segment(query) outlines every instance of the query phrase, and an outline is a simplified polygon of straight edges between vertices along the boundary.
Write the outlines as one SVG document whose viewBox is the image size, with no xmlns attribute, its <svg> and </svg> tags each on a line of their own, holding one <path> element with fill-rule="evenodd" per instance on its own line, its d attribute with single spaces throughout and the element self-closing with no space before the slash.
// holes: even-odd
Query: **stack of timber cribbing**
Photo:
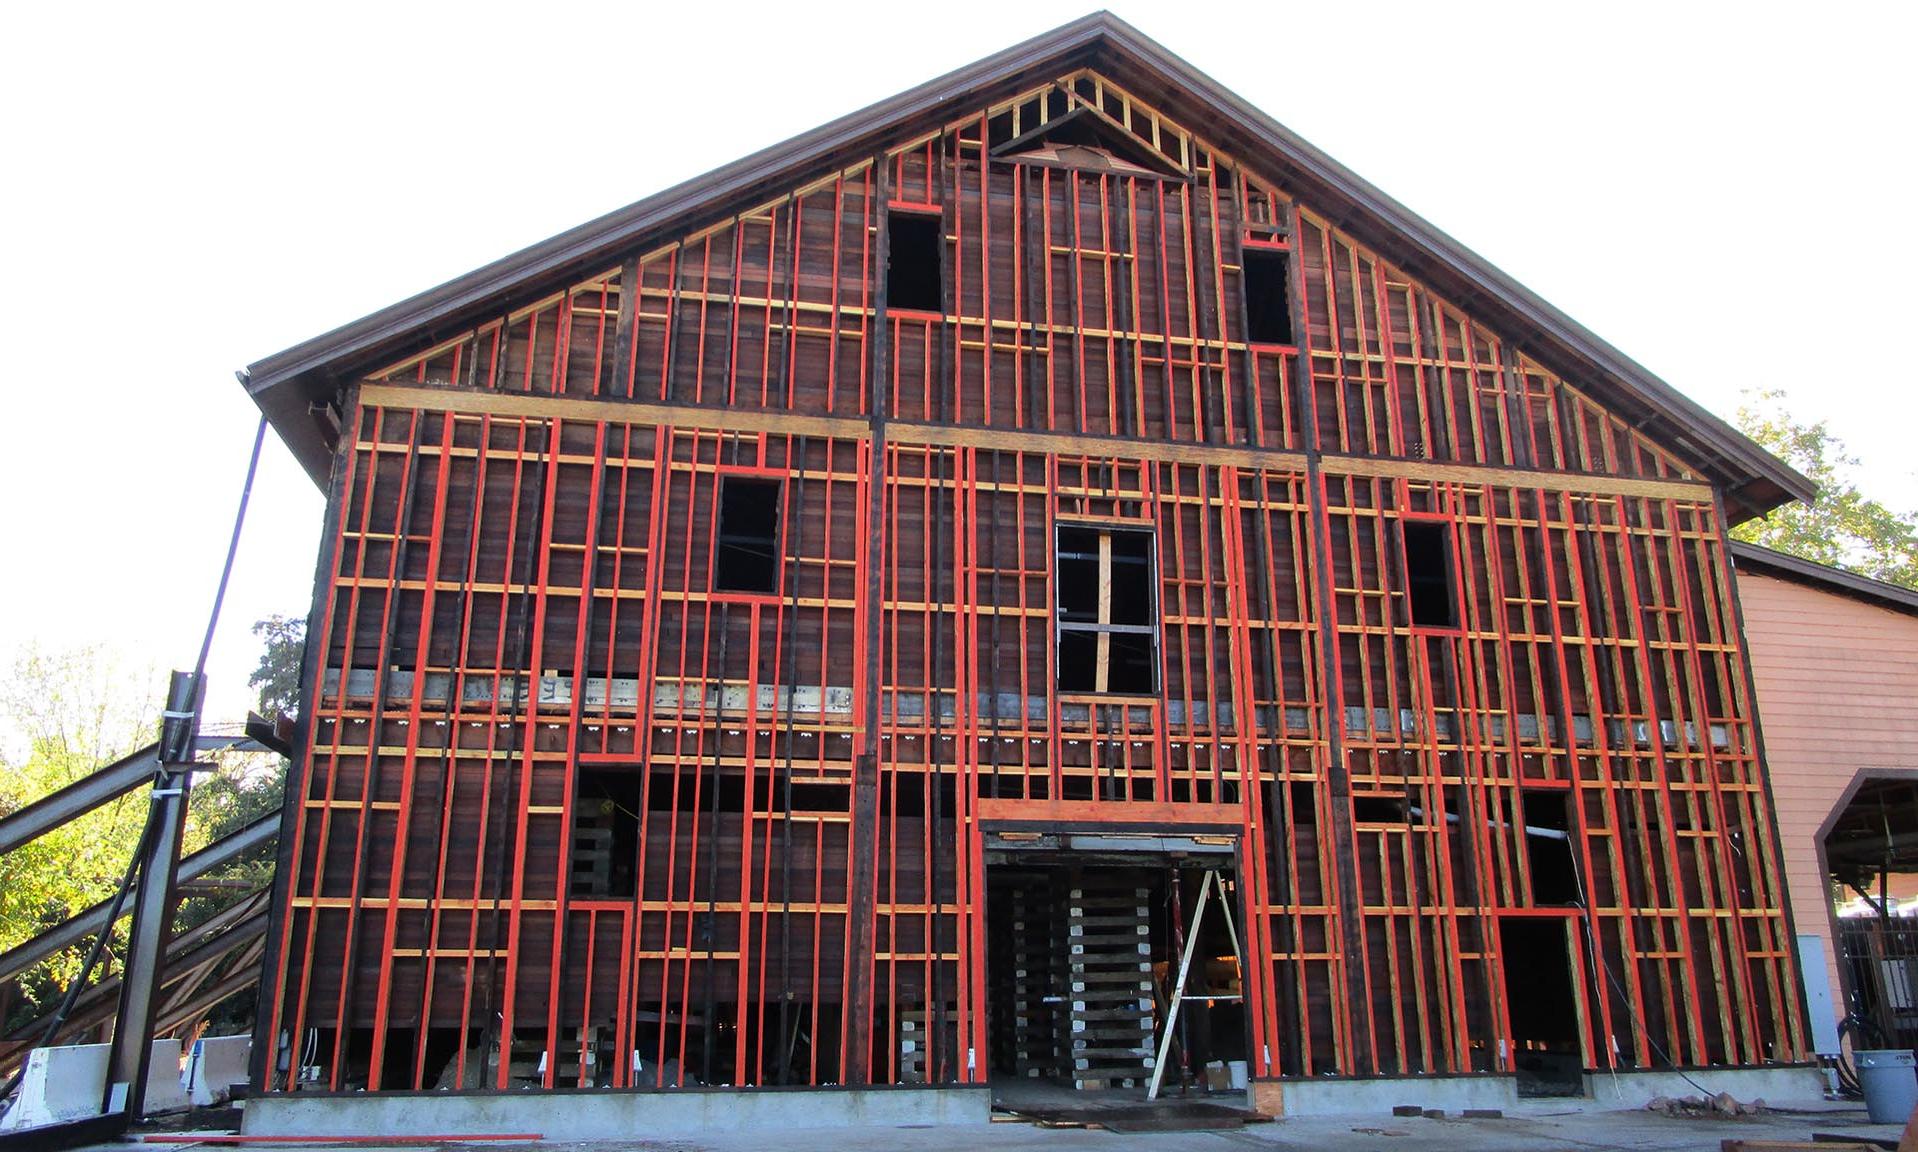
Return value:
<svg viewBox="0 0 1918 1152">
<path fill-rule="evenodd" d="M 1059 893 L 1051 883 L 1036 879 L 1007 894 L 1013 906 L 1008 943 L 1012 962 L 1004 978 L 1011 986 L 1009 1001 L 1012 1006 L 1012 1067 L 1022 1077 L 1056 1077 L 1064 1072 L 1065 1028 L 1066 946 L 1066 934 Z"/>
<path fill-rule="evenodd" d="M 949 1054 L 955 1051 L 957 1040 L 958 1004 L 948 1003 L 942 1011 L 935 1011 L 932 1006 L 923 1004 L 901 1011 L 899 1018 L 898 1051 L 898 1082 L 914 1084 L 932 1083 L 951 1079 L 952 1068 L 936 1068 L 929 1066 L 935 1032 L 944 1033 L 942 1051 Z"/>
<path fill-rule="evenodd" d="M 575 896 L 604 897 L 610 893 L 613 856 L 614 832 L 608 827 L 588 824 L 582 819 L 573 829 L 571 854 L 572 890 Z"/>
<path fill-rule="evenodd" d="M 1070 1016 L 1072 1079 L 1078 1089 L 1136 1086 L 1149 1077 L 1153 1064 L 1154 1010 L 1150 954 L 1148 889 L 1129 883 L 1083 881 L 1071 890 L 1067 913 L 1071 969 Z"/>
</svg>

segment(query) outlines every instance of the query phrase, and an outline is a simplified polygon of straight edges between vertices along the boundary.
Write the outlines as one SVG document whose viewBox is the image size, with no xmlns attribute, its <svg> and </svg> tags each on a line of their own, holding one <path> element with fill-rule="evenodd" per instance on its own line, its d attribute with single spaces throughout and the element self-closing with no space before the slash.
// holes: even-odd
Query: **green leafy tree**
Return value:
<svg viewBox="0 0 1918 1152">
<path fill-rule="evenodd" d="M 1776 389 L 1749 393 L 1738 411 L 1738 424 L 1748 436 L 1815 482 L 1820 490 L 1812 503 L 1791 503 L 1731 530 L 1735 538 L 1909 588 L 1918 589 L 1918 520 L 1862 495 L 1848 477 L 1859 464 L 1823 420 L 1808 425 L 1794 421 L 1784 407 L 1784 394 Z"/>
<path fill-rule="evenodd" d="M 257 667 L 249 678 L 249 685 L 259 691 L 259 711 L 270 719 L 297 713 L 300 701 L 300 678 L 304 647 L 304 619 L 273 615 L 257 621 L 252 627 L 252 632 L 262 640 L 263 650 Z"/>
<path fill-rule="evenodd" d="M 107 647 L 97 646 L 54 652 L 29 647 L 0 677 L 0 817 L 9 814 L 156 740 L 165 681 L 154 667 L 134 665 Z M 0 857 L 0 951 L 11 948 L 113 894 L 133 854 L 149 811 L 147 790 L 137 788 Z M 182 850 L 189 854 L 280 806 L 286 763 L 275 754 L 224 753 L 203 773 L 195 773 Z M 175 928 L 192 927 L 271 878 L 275 852 L 270 843 L 216 869 L 184 890 Z M 31 1018 L 58 997 L 81 965 L 90 939 L 21 974 L 20 1000 L 9 1026 Z M 127 923 L 122 919 L 95 981 L 116 970 Z"/>
<path fill-rule="evenodd" d="M 0 678 L 0 732 L 6 732 L 10 746 L 0 754 L 0 816 L 17 810 L 156 739 L 162 679 L 151 667 L 136 667 L 102 646 L 53 653 L 29 646 Z M 113 893 L 132 855 L 149 808 L 144 793 L 136 789 L 0 857 L 0 949 L 11 948 Z M 22 980 L 23 999 L 30 1004 L 57 990 L 77 969 L 84 950 L 73 949 L 50 959 Z"/>
</svg>

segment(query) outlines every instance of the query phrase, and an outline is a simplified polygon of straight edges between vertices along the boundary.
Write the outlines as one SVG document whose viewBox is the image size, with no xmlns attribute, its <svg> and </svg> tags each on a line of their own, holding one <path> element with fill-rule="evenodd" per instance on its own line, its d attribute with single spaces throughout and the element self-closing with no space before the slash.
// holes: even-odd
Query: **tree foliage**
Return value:
<svg viewBox="0 0 1918 1152">
<path fill-rule="evenodd" d="M 9 814 L 156 740 L 166 681 L 155 667 L 134 665 L 105 645 L 53 651 L 30 647 L 0 677 L 0 732 L 8 737 L 0 752 L 0 817 Z M 0 857 L 0 950 L 9 949 L 98 902 L 111 897 L 137 847 L 150 804 L 146 788 L 131 791 Z M 285 762 L 270 754 L 221 754 L 209 771 L 195 774 L 182 849 L 188 854 L 280 807 Z M 216 869 L 181 904 L 175 927 L 185 928 L 214 914 L 245 889 L 270 878 L 274 858 L 268 845 Z M 37 1014 L 77 972 L 90 939 L 22 974 L 19 1020 Z M 126 926 L 123 919 L 96 980 L 116 967 Z"/>
<path fill-rule="evenodd" d="M 9 814 L 155 739 L 163 683 L 154 669 L 133 667 L 102 646 L 53 653 L 29 646 L 0 680 L 0 724 L 17 745 L 0 754 L 0 814 Z M 12 947 L 114 892 L 146 821 L 147 797 L 136 789 L 0 857 L 0 950 Z M 40 976 L 62 982 L 78 967 L 80 949 L 51 959 Z M 25 982 L 28 1000 L 40 981 Z"/>
<path fill-rule="evenodd" d="M 303 659 L 305 622 L 302 618 L 272 615 L 254 623 L 251 631 L 262 640 L 263 648 L 259 663 L 247 682 L 259 693 L 259 711 L 269 719 L 296 714 L 299 706 L 301 664 Z"/>
<path fill-rule="evenodd" d="M 1820 490 L 1812 503 L 1791 503 L 1731 530 L 1735 538 L 1909 588 L 1918 589 L 1918 517 L 1899 513 L 1861 494 L 1849 478 L 1859 461 L 1848 453 L 1825 421 L 1806 424 L 1794 421 L 1784 407 L 1782 391 L 1768 390 L 1750 393 L 1738 412 L 1738 424 L 1748 436 L 1815 482 Z"/>
</svg>

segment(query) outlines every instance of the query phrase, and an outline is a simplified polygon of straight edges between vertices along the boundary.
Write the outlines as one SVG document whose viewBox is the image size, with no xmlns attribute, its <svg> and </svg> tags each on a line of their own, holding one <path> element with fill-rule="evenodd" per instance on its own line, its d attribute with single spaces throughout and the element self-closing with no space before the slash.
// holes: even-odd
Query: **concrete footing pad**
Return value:
<svg viewBox="0 0 1918 1152">
<path fill-rule="evenodd" d="M 443 1135 L 505 1133 L 538 1134 L 548 1141 L 625 1139 L 675 1133 L 868 1126 L 988 1124 L 992 1105 L 988 1089 L 977 1087 L 845 1089 L 706 1089 L 650 1091 L 528 1091 L 492 1093 L 264 1094 L 247 1100 L 243 1122 L 246 1135 Z"/>
</svg>

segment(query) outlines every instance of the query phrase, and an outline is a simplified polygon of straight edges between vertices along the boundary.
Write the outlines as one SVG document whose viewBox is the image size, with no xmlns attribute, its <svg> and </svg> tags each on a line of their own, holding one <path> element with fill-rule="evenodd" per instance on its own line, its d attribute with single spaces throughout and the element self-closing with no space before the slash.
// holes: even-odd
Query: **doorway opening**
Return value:
<svg viewBox="0 0 1918 1152">
<path fill-rule="evenodd" d="M 1141 1105 L 1162 1053 L 1161 1105 L 1238 1093 L 1232 1104 L 1243 1102 L 1248 1034 L 1240 968 L 1243 939 L 1231 854 L 1183 855 L 1154 852 L 1047 851 L 1042 848 L 987 851 L 988 1074 L 996 1107 L 1029 1115 Z M 1164 1029 L 1188 944 L 1191 957 L 1169 1045 Z M 1093 837 L 1033 837 L 1049 845 Z"/>
<path fill-rule="evenodd" d="M 1579 1096 L 1585 1094 L 1578 1005 L 1571 950 L 1575 925 L 1567 919 L 1555 917 L 1508 917 L 1499 922 L 1504 981 L 1518 1093 L 1521 1097 Z"/>
<path fill-rule="evenodd" d="M 1840 1034 L 1820 1041 L 1821 1046 L 1890 1049 L 1918 1046 L 1918 778 L 1908 773 L 1863 773 L 1823 825 L 1820 848 L 1833 893 L 1832 937 L 1845 1003 L 1827 1016 L 1844 1020 Z M 1736 827 L 1728 833 L 1741 844 L 1746 832 Z"/>
</svg>

